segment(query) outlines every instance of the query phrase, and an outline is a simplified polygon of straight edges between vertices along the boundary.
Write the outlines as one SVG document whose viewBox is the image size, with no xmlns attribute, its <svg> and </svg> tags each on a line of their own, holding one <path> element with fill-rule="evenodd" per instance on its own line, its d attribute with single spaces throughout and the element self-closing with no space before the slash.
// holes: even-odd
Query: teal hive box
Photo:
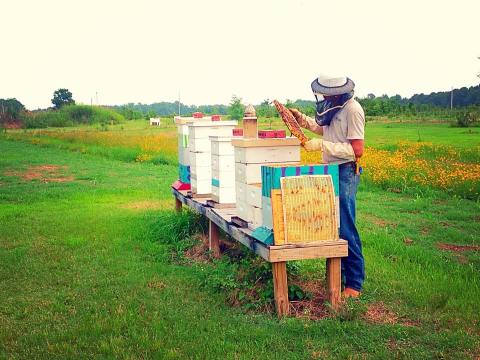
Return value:
<svg viewBox="0 0 480 360">
<path fill-rule="evenodd" d="M 191 180 L 190 179 L 190 166 L 179 164 L 179 179 L 182 183 L 189 184 L 190 184 Z"/>
<path fill-rule="evenodd" d="M 261 166 L 262 184 L 262 196 L 270 197 L 272 189 L 280 189 L 280 178 L 285 177 L 307 175 L 331 175 L 336 196 L 339 196 L 339 172 L 338 165 L 332 164 L 316 164 L 312 165 L 279 166 Z"/>
</svg>

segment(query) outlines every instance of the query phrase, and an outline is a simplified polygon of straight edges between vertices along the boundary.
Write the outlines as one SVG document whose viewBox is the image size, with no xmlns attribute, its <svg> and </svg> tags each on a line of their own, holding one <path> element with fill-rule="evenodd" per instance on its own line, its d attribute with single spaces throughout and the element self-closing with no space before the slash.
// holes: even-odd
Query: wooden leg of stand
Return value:
<svg viewBox="0 0 480 360">
<path fill-rule="evenodd" d="M 182 203 L 179 199 L 175 197 L 175 209 L 177 213 L 180 213 L 182 210 Z"/>
<path fill-rule="evenodd" d="M 338 310 L 341 302 L 341 258 L 329 258 L 326 260 L 327 276 L 327 285 L 328 299 L 331 305 L 334 310 Z"/>
<path fill-rule="evenodd" d="M 287 277 L 286 262 L 272 262 L 273 273 L 274 293 L 277 314 L 279 318 L 280 318 L 289 314 L 289 309 L 288 288 Z"/>
<path fill-rule="evenodd" d="M 219 233 L 219 229 L 217 225 L 209 219 L 209 250 L 213 252 L 213 256 L 217 258 L 220 257 L 220 250 Z"/>
</svg>

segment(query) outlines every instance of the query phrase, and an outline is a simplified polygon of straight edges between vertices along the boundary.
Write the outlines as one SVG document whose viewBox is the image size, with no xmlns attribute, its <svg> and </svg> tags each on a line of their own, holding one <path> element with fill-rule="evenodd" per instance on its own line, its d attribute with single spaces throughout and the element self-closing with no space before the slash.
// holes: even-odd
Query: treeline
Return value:
<svg viewBox="0 0 480 360">
<path fill-rule="evenodd" d="M 368 116 L 439 116 L 446 119 L 451 118 L 462 112 L 468 107 L 478 108 L 480 104 L 480 85 L 468 87 L 463 87 L 452 91 L 436 92 L 428 94 L 416 94 L 409 98 L 404 98 L 399 95 L 389 96 L 385 95 L 377 96 L 370 94 L 366 97 L 358 99 Z M 157 116 L 171 116 L 179 114 L 179 101 L 174 102 L 160 102 L 152 104 L 131 103 L 112 107 L 120 113 L 127 119 L 146 118 Z M 180 102 L 180 114 L 189 115 L 197 111 L 209 114 L 231 115 L 237 119 L 239 115 L 239 105 L 243 105 L 240 98 L 234 95 L 229 105 L 187 105 Z M 293 101 L 287 100 L 286 107 L 295 107 L 310 115 L 314 115 L 315 105 L 313 100 L 299 100 Z M 264 117 L 274 117 L 279 116 L 268 98 L 261 103 L 255 106 L 258 115 Z M 453 96 L 453 111 L 450 110 L 452 94 Z"/>
<path fill-rule="evenodd" d="M 369 94 L 366 98 L 359 99 L 367 115 L 372 116 L 394 116 L 398 115 L 403 116 L 412 116 L 428 114 L 434 116 L 455 117 L 459 114 L 466 111 L 477 111 L 480 106 L 480 85 L 441 92 L 435 92 L 428 94 L 416 94 L 409 98 L 402 98 L 400 95 L 390 96 L 385 95 L 378 97 L 373 94 Z"/>
<path fill-rule="evenodd" d="M 151 104 L 131 103 L 123 105 L 104 107 L 81 105 L 76 105 L 71 93 L 66 89 L 57 89 L 52 100 L 53 108 L 45 110 L 27 111 L 22 103 L 16 99 L 0 99 L 0 125 L 8 127 L 10 122 L 16 126 L 21 125 L 25 127 L 68 126 L 77 124 L 100 123 L 116 123 L 124 120 L 139 119 L 161 116 L 169 117 L 180 114 L 188 116 L 197 111 L 207 114 L 229 115 L 233 119 L 240 119 L 243 115 L 244 105 L 242 99 L 234 95 L 228 105 L 219 104 L 213 105 L 188 105 L 177 102 L 159 102 Z M 366 97 L 358 99 L 364 109 L 367 116 L 373 116 L 423 118 L 433 118 L 441 120 L 456 120 L 460 125 L 477 123 L 480 116 L 480 85 L 441 92 L 435 92 L 428 94 L 416 94 L 409 98 L 403 98 L 399 95 L 391 96 L 370 94 Z M 315 102 L 311 100 L 299 100 L 294 101 L 286 100 L 286 107 L 294 107 L 311 116 L 315 115 Z M 277 112 L 268 98 L 261 103 L 255 106 L 258 116 L 268 118 L 279 117 Z"/>
<path fill-rule="evenodd" d="M 178 115 L 180 110 L 180 114 L 189 115 L 195 112 L 202 112 L 206 114 L 215 114 L 226 115 L 229 109 L 228 105 L 217 104 L 213 105 L 188 105 L 181 103 L 179 108 L 179 101 L 174 102 L 160 102 L 151 104 L 133 103 L 129 103 L 124 105 L 110 106 L 115 110 L 121 114 L 127 119 L 149 118 L 156 116 L 167 116 Z"/>
</svg>

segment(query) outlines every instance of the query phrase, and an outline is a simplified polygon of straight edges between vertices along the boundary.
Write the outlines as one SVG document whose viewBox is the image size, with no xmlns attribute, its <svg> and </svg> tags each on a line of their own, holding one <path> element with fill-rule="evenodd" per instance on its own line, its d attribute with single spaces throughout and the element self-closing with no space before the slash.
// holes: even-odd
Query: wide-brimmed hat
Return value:
<svg viewBox="0 0 480 360">
<path fill-rule="evenodd" d="M 349 93 L 355 88 L 355 84 L 350 78 L 346 77 L 337 77 L 326 75 L 322 75 L 317 78 L 311 83 L 311 87 L 314 94 L 321 95 L 331 96 L 344 94 Z"/>
</svg>

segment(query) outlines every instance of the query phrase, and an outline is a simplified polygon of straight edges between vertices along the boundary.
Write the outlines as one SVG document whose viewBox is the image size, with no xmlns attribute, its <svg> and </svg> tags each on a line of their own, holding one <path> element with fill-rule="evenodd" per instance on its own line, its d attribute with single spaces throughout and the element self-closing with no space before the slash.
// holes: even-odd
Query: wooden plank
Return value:
<svg viewBox="0 0 480 360">
<path fill-rule="evenodd" d="M 187 196 L 194 198 L 210 199 L 211 198 L 211 194 L 198 194 L 192 191 L 189 191 L 187 194 Z"/>
<path fill-rule="evenodd" d="M 298 249 L 314 247 L 329 246 L 340 245 L 348 246 L 348 242 L 346 240 L 340 239 L 332 239 L 328 240 L 324 240 L 308 242 L 303 244 L 291 244 L 275 245 L 269 246 L 273 250 L 297 249 Z"/>
<path fill-rule="evenodd" d="M 232 139 L 232 145 L 235 147 L 268 147 L 289 146 L 299 146 L 300 142 L 297 138 L 293 137 L 281 138 L 275 138 L 261 139 L 257 138 L 256 132 L 254 138 L 246 138 L 246 137 L 239 139 Z"/>
<path fill-rule="evenodd" d="M 237 216 L 232 216 L 231 218 L 231 222 L 235 225 L 241 228 L 247 228 L 248 226 L 248 222 Z"/>
<path fill-rule="evenodd" d="M 175 209 L 177 213 L 180 213 L 182 210 L 182 203 L 176 196 L 175 199 Z"/>
<path fill-rule="evenodd" d="M 219 203 L 213 200 L 206 200 L 206 205 L 211 207 L 220 209 L 229 208 L 235 208 L 236 205 L 233 203 Z"/>
<path fill-rule="evenodd" d="M 276 304 L 276 309 L 278 317 L 283 317 L 289 314 L 288 288 L 287 277 L 286 262 L 278 262 L 272 264 L 275 302 Z"/>
<path fill-rule="evenodd" d="M 283 212 L 282 195 L 280 189 L 272 189 L 271 192 L 272 221 L 273 223 L 274 239 L 275 245 L 281 245 L 285 243 L 284 220 Z"/>
<path fill-rule="evenodd" d="M 211 220 L 209 220 L 209 249 L 213 254 L 214 257 L 219 258 L 221 254 L 220 253 L 219 231 L 219 229 L 217 225 Z"/>
<path fill-rule="evenodd" d="M 231 224 L 224 219 L 218 212 L 222 213 L 223 211 L 211 208 L 208 208 L 206 215 L 210 220 L 214 222 L 223 230 L 255 253 L 263 258 L 269 262 L 269 251 L 267 246 L 257 241 L 251 236 L 251 232 L 249 229 L 245 229 L 239 228 Z"/>
<path fill-rule="evenodd" d="M 320 245 L 307 247 L 299 244 L 293 248 L 276 249 L 276 245 L 269 248 L 269 262 L 279 262 L 295 260 L 312 259 L 323 258 L 340 257 L 344 257 L 348 255 L 348 245 L 343 242 L 337 241 L 336 244 L 325 242 Z"/>
<path fill-rule="evenodd" d="M 340 256 L 335 258 L 327 258 L 326 266 L 327 274 L 326 272 L 327 282 L 327 286 L 328 298 L 331 305 L 334 310 L 338 310 L 341 302 L 341 260 Z"/>
</svg>

